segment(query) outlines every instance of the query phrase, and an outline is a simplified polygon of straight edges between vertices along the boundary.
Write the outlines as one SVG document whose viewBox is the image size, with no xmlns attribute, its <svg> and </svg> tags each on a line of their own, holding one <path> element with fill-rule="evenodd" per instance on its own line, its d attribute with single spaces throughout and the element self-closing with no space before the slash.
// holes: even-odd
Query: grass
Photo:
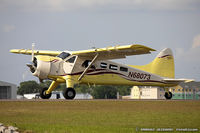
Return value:
<svg viewBox="0 0 200 133">
<path fill-rule="evenodd" d="M 17 126 L 21 132 L 46 133 L 90 133 L 88 132 L 97 133 L 131 133 L 136 132 L 136 128 L 196 128 L 200 129 L 200 101 L 148 101 L 106 100 L 94 100 L 89 101 L 81 100 L 75 100 L 73 101 L 0 101 L 0 122 L 9 125 Z"/>
</svg>

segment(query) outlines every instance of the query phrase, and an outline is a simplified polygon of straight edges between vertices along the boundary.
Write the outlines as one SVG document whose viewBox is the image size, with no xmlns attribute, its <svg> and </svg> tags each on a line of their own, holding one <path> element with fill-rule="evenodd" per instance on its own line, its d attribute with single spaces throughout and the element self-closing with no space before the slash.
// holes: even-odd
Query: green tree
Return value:
<svg viewBox="0 0 200 133">
<path fill-rule="evenodd" d="M 91 94 L 92 90 L 92 88 L 85 84 L 76 84 L 74 87 L 77 93 L 87 93 Z"/>
<path fill-rule="evenodd" d="M 47 88 L 51 85 L 52 81 L 50 80 L 46 80 L 44 81 L 42 82 L 44 83 L 40 83 L 40 87 L 42 88 L 47 87 Z M 53 90 L 57 91 L 61 91 L 66 87 L 65 83 L 62 83 L 60 84 Z"/>
<path fill-rule="evenodd" d="M 102 99 L 106 98 L 111 99 L 117 98 L 117 93 L 118 91 L 120 95 L 128 95 L 130 94 L 130 90 L 131 86 L 113 86 L 101 85 L 88 87 L 90 86 L 83 84 L 78 84 L 74 86 L 74 87 L 77 93 L 87 93 L 91 94 L 94 98 L 98 99 Z M 18 90 L 17 94 L 23 95 L 24 94 L 33 93 L 37 93 L 41 91 L 39 90 L 45 87 L 49 87 L 52 81 L 48 80 L 43 81 L 45 82 L 39 84 L 35 81 L 29 81 L 21 82 L 19 88 L 18 86 Z M 67 86 L 63 83 L 59 85 L 54 89 L 57 91 L 61 91 Z"/>
<path fill-rule="evenodd" d="M 128 95 L 129 95 L 131 90 L 130 90 L 132 86 L 115 86 L 117 90 L 121 96 Z"/>
<path fill-rule="evenodd" d="M 48 80 L 44 80 L 43 82 L 39 84 L 41 88 L 49 87 L 50 86 L 52 81 Z"/>
<path fill-rule="evenodd" d="M 100 86 L 93 87 L 93 89 L 92 93 L 89 93 L 96 99 L 102 99 L 106 98 L 111 99 L 117 98 L 117 93 L 118 91 L 121 96 L 125 95 L 129 95 L 130 94 L 130 90 L 131 86 L 112 86 L 102 85 Z"/>
<path fill-rule="evenodd" d="M 93 88 L 92 96 L 96 99 L 106 99 L 104 98 L 109 99 L 113 99 L 117 98 L 117 89 L 113 86 L 109 86 L 101 85 L 103 86 L 100 85 Z"/>
<path fill-rule="evenodd" d="M 41 87 L 40 86 L 36 81 L 24 81 L 26 82 L 21 82 L 19 87 L 18 88 L 17 94 L 24 95 L 22 94 L 34 93 L 38 93 Z"/>
</svg>

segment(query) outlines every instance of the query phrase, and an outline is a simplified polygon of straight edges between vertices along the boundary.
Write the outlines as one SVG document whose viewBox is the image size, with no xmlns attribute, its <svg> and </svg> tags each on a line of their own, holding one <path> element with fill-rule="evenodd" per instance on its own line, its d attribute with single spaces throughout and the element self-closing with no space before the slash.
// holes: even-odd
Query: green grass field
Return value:
<svg viewBox="0 0 200 133">
<path fill-rule="evenodd" d="M 4 123 L 6 125 L 10 125 L 17 126 L 21 132 L 46 133 L 113 133 L 131 133 L 136 132 L 136 128 L 180 128 L 196 128 L 200 129 L 200 101 L 144 101 L 114 100 L 94 100 L 89 101 L 81 100 L 76 100 L 72 101 L 0 101 L 0 123 Z"/>
</svg>

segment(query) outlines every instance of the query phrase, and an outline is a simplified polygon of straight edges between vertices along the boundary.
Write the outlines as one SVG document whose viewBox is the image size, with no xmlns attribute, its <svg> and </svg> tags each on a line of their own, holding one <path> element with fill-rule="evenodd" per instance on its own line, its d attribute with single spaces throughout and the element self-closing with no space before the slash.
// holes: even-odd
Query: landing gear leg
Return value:
<svg viewBox="0 0 200 133">
<path fill-rule="evenodd" d="M 53 90 L 54 89 L 59 85 L 59 83 L 55 81 L 52 81 L 52 82 L 49 88 L 43 88 L 40 93 L 40 97 L 43 99 L 49 99 L 51 97 L 52 93 L 51 93 Z"/>
<path fill-rule="evenodd" d="M 66 78 L 66 87 L 63 91 L 63 95 L 65 98 L 66 99 L 74 99 L 74 98 L 76 95 L 76 91 L 74 89 L 74 81 L 72 76 L 68 75 Z"/>
</svg>

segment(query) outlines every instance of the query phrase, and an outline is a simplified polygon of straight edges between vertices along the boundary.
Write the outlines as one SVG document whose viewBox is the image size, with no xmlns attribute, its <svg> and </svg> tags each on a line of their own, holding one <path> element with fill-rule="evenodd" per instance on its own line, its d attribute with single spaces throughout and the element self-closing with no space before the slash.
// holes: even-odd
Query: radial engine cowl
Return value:
<svg viewBox="0 0 200 133">
<path fill-rule="evenodd" d="M 47 79 L 50 72 L 51 63 L 50 62 L 50 57 L 48 56 L 35 56 L 37 57 L 33 57 L 37 59 L 37 67 L 34 73 L 32 74 L 35 76 L 36 76 L 41 79 Z"/>
</svg>

